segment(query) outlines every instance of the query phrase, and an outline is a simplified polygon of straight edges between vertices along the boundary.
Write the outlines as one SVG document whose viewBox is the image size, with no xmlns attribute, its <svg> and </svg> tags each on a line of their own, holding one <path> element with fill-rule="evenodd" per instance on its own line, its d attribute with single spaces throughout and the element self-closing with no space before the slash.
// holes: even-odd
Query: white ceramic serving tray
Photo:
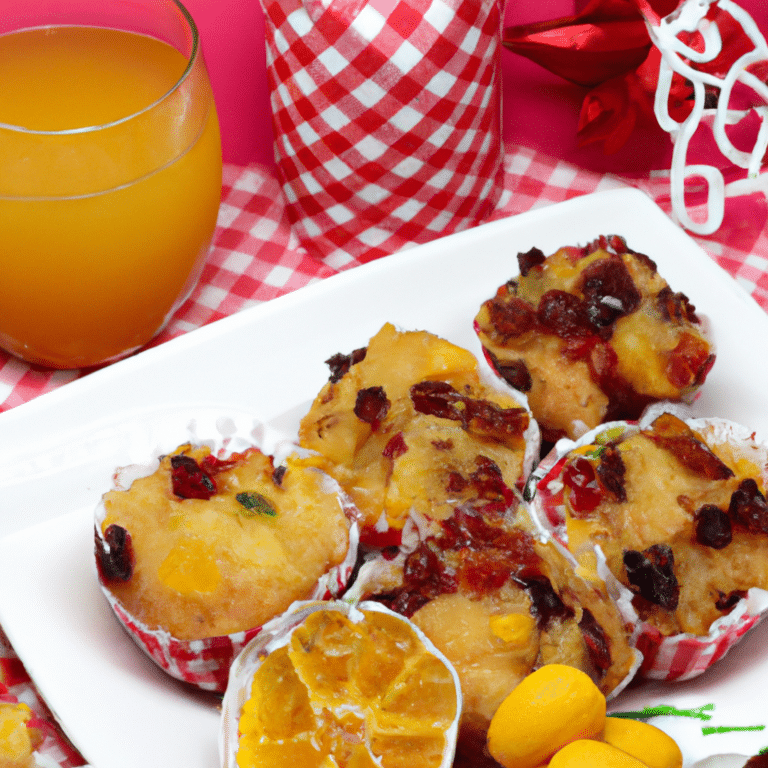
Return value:
<svg viewBox="0 0 768 768">
<path fill-rule="evenodd" d="M 388 320 L 405 329 L 426 329 L 481 354 L 471 323 L 481 303 L 517 271 L 516 254 L 536 246 L 548 254 L 563 245 L 583 245 L 602 234 L 621 234 L 632 248 L 650 255 L 674 290 L 684 292 L 711 323 L 719 357 L 694 408 L 696 415 L 720 415 L 768 435 L 768 315 L 645 195 L 632 189 L 589 195 L 482 226 L 357 268 L 212 324 L 75 381 L 0 416 L 0 622 L 64 729 L 94 768 L 217 768 L 218 699 L 192 691 L 159 673 L 119 627 L 97 585 L 93 565 L 93 510 L 117 466 L 144 461 L 158 447 L 168 450 L 183 441 L 191 422 L 202 430 L 219 412 L 259 421 L 290 434 L 328 376 L 326 358 L 361 346 Z M 611 706 L 613 710 L 637 710 L 657 703 L 699 711 L 706 719 L 670 717 L 653 720 L 680 740 L 688 764 L 710 754 L 724 752 L 751 754 L 768 745 L 768 704 L 761 690 L 768 675 L 768 626 L 761 625 L 721 663 L 698 679 L 686 683 L 646 685 L 621 695 Z"/>
</svg>

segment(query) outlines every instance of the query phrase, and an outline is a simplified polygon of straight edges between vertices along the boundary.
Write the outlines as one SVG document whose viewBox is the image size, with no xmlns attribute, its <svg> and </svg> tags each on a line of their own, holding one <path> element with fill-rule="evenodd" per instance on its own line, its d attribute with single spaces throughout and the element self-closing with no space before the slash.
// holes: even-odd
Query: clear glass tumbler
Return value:
<svg viewBox="0 0 768 768">
<path fill-rule="evenodd" d="M 87 367 L 114 361 L 142 347 L 161 330 L 198 281 L 213 236 L 221 193 L 221 143 L 214 101 L 193 18 L 177 0 L 0 0 L 0 317 L 0 347 L 32 363 L 59 368 Z"/>
</svg>

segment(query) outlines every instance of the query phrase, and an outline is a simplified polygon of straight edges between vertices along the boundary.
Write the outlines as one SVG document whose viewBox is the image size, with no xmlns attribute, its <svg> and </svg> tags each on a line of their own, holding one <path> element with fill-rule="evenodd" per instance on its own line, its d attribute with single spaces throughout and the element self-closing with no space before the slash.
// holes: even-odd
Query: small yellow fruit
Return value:
<svg viewBox="0 0 768 768">
<path fill-rule="evenodd" d="M 628 753 L 641 760 L 651 768 L 681 768 L 683 760 L 681 750 L 673 739 L 663 731 L 645 722 L 629 719 L 607 716 L 603 738 L 605 742 Z"/>
<path fill-rule="evenodd" d="M 604 728 L 606 708 L 605 697 L 587 674 L 568 665 L 550 664 L 542 667 L 526 677 L 504 700 L 493 717 L 488 732 L 488 747 L 491 754 L 504 768 L 537 768 L 548 761 L 557 750 L 572 741 L 599 736 Z"/>
<path fill-rule="evenodd" d="M 548 768 L 594 768 L 598 767 L 603 768 L 647 768 L 646 764 L 624 751 L 603 742 L 592 740 L 577 740 L 565 746 L 555 754 L 549 763 Z"/>
</svg>

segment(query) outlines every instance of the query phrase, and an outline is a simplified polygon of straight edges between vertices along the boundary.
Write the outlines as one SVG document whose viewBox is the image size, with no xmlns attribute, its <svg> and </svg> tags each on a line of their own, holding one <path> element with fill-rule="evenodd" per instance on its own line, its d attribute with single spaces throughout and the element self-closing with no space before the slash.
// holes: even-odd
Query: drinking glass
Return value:
<svg viewBox="0 0 768 768">
<path fill-rule="evenodd" d="M 108 363 L 134 352 L 155 337 L 190 293 L 198 279 L 213 236 L 221 193 L 221 143 L 214 101 L 194 20 L 180 2 L 169 0 L 0 0 L 0 347 L 32 363 L 59 368 L 78 368 Z"/>
</svg>

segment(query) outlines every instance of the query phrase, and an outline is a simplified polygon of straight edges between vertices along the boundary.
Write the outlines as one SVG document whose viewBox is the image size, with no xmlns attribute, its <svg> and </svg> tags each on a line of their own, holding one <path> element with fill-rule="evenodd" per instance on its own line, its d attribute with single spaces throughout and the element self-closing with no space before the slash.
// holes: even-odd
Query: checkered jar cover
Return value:
<svg viewBox="0 0 768 768">
<path fill-rule="evenodd" d="M 501 0 L 262 0 L 266 19 L 266 47 L 277 164 L 292 226 L 307 251 L 336 267 L 377 258 L 399 249 L 473 226 L 492 211 L 503 189 L 503 153 L 500 124 L 500 48 Z"/>
</svg>

